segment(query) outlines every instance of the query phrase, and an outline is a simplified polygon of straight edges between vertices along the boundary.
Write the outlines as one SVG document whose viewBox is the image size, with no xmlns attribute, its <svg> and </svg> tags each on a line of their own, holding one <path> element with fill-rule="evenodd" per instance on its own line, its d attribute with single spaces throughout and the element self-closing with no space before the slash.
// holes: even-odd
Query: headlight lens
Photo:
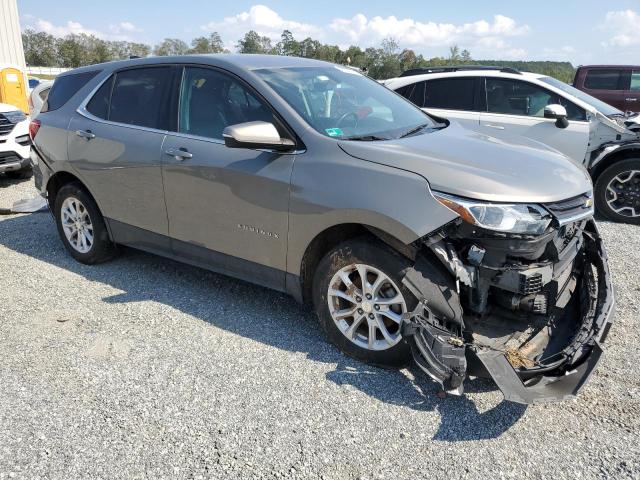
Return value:
<svg viewBox="0 0 640 480">
<path fill-rule="evenodd" d="M 522 234 L 543 234 L 551 221 L 551 215 L 541 206 L 534 204 L 514 204 L 492 203 L 463 198 L 448 194 L 437 192 L 432 192 L 435 198 L 442 204 L 456 213 L 467 222 L 489 230 Z"/>
<path fill-rule="evenodd" d="M 9 112 L 2 113 L 2 115 L 6 118 L 12 123 L 16 124 L 26 119 L 27 118 L 25 114 L 21 111 L 13 111 Z"/>
</svg>

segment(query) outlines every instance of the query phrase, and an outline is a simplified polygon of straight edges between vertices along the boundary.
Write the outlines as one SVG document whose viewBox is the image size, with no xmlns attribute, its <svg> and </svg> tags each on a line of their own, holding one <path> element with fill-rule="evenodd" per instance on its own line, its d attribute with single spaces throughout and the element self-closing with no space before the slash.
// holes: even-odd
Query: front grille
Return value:
<svg viewBox="0 0 640 480">
<path fill-rule="evenodd" d="M 0 165 L 17 162 L 21 161 L 21 157 L 19 156 L 14 152 L 0 152 Z"/>
<path fill-rule="evenodd" d="M 594 210 L 592 197 L 590 193 L 585 193 L 560 202 L 545 203 L 544 207 L 556 217 L 560 225 L 564 225 L 587 217 L 593 215 Z"/>
<path fill-rule="evenodd" d="M 0 135 L 8 135 L 13 129 L 15 125 L 15 124 L 9 121 L 4 115 L 0 114 Z"/>
</svg>

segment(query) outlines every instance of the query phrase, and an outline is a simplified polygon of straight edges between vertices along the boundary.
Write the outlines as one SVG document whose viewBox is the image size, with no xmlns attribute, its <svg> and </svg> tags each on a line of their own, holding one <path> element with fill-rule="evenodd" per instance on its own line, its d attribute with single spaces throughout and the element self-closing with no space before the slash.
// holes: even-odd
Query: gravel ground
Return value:
<svg viewBox="0 0 640 480">
<path fill-rule="evenodd" d="M 389 371 L 369 367 L 345 357 L 325 341 L 312 315 L 285 295 L 130 249 L 114 261 L 90 268 L 75 262 L 65 252 L 48 213 L 0 217 L 0 285 L 4 297 L 0 306 L 0 478 L 362 478 L 640 478 L 640 356 L 638 352 L 640 236 L 638 227 L 600 222 L 607 243 L 617 296 L 617 319 L 606 346 L 606 354 L 588 386 L 577 399 L 559 404 L 525 407 L 503 401 L 490 381 L 469 380 L 465 396 L 438 399 L 436 386 L 416 370 Z M 0 177 L 0 209 L 36 192 L 31 181 L 12 183 Z"/>
</svg>

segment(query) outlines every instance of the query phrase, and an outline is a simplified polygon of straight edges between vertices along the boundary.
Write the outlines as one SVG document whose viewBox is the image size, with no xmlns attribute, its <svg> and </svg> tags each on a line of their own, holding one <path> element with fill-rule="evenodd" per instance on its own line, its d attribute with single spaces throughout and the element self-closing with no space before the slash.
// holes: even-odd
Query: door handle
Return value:
<svg viewBox="0 0 640 480">
<path fill-rule="evenodd" d="M 637 98 L 626 98 L 625 100 L 627 101 L 634 102 L 638 100 Z"/>
<path fill-rule="evenodd" d="M 484 126 L 491 128 L 502 130 L 505 130 L 505 127 L 500 125 L 490 124 L 484 124 Z"/>
<path fill-rule="evenodd" d="M 173 157 L 177 160 L 183 161 L 182 160 L 190 159 L 194 156 L 193 155 L 185 149 L 183 148 L 176 149 L 172 148 L 165 150 L 165 154 Z"/>
<path fill-rule="evenodd" d="M 89 130 L 76 130 L 76 135 L 83 138 L 89 140 L 93 139 L 97 136 Z"/>
</svg>

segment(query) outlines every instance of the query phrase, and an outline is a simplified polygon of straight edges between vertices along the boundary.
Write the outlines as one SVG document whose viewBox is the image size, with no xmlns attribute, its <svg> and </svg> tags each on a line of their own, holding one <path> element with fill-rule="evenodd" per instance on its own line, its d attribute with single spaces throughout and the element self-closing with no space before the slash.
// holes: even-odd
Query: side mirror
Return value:
<svg viewBox="0 0 640 480">
<path fill-rule="evenodd" d="M 229 126 L 224 129 L 223 136 L 226 146 L 230 148 L 269 149 L 279 151 L 290 151 L 295 148 L 295 144 L 291 139 L 281 138 L 276 128 L 272 123 L 260 121 L 254 121 Z"/>
<path fill-rule="evenodd" d="M 563 129 L 568 127 L 569 125 L 566 108 L 561 105 L 557 104 L 547 105 L 544 109 L 544 117 L 551 119 L 556 119 L 555 126 Z"/>
</svg>

